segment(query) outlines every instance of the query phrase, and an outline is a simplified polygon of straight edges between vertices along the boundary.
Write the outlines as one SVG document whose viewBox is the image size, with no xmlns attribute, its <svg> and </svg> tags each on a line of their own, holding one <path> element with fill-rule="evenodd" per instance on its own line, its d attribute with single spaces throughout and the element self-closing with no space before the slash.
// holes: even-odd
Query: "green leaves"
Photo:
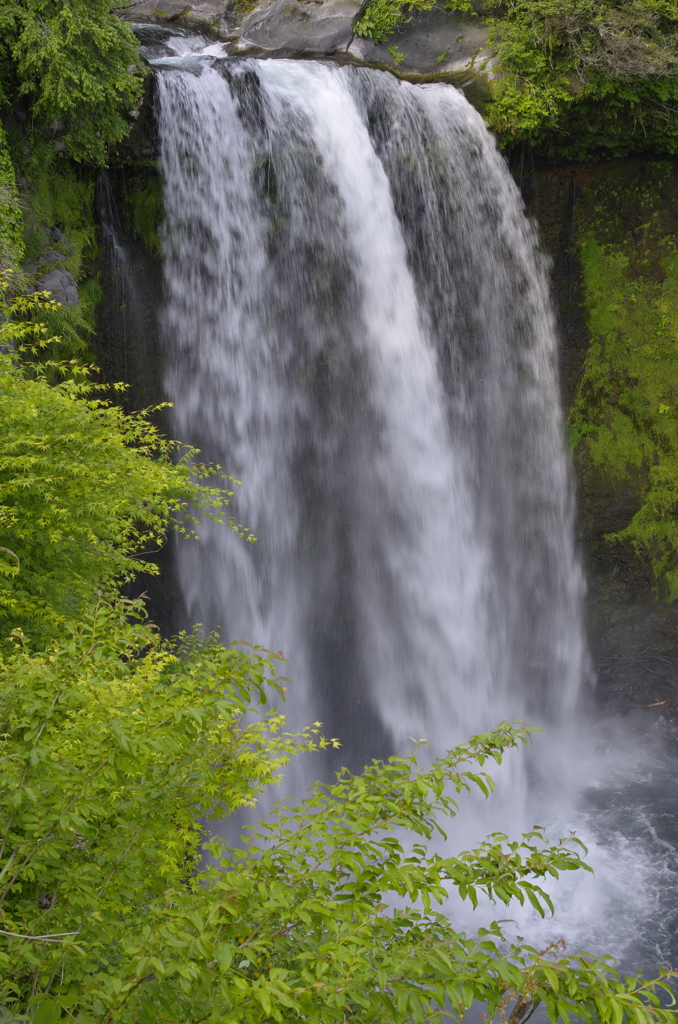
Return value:
<svg viewBox="0 0 678 1024">
<path fill-rule="evenodd" d="M 56 1024 L 61 1018 L 61 1008 L 57 1002 L 52 999 L 48 998 L 43 1000 L 33 1018 L 34 1024 Z"/>
<path fill-rule="evenodd" d="M 208 467 L 196 462 L 197 451 L 163 438 L 150 421 L 150 412 L 127 415 L 108 398 L 116 390 L 93 385 L 84 369 L 74 364 L 28 364 L 11 355 L 11 345 L 24 344 L 36 336 L 41 343 L 41 328 L 7 319 L 0 327 L 0 387 L 4 399 L 0 435 L 0 646 L 13 628 L 21 628 L 32 643 L 43 641 L 66 620 L 78 616 L 100 588 L 111 593 L 117 584 L 133 579 L 141 571 L 157 574 L 157 567 L 146 558 L 164 545 L 169 525 L 185 535 L 195 537 L 195 509 L 220 522 L 232 491 L 209 485 L 210 478 L 221 475 L 218 467 Z M 0 305 L 0 314 L 18 317 L 41 307 L 40 299 L 19 299 Z M 242 535 L 242 529 L 230 519 L 230 526 Z"/>
<path fill-rule="evenodd" d="M 393 1024 L 461 1017 L 474 1002 L 483 1002 L 491 1021 L 512 1001 L 544 1002 L 549 1017 L 616 1024 L 625 1015 L 641 1024 L 664 1024 L 673 1018 L 659 1006 L 656 987 L 637 978 L 620 981 L 606 962 L 582 956 L 563 956 L 560 943 L 539 951 L 528 945 L 507 946 L 498 923 L 472 937 L 459 933 L 445 915 L 431 908 L 445 903 L 452 887 L 474 902 L 481 891 L 497 901 L 529 900 L 542 914 L 551 904 L 537 880 L 581 867 L 582 844 L 573 838 L 551 846 L 539 828 L 518 841 L 494 834 L 477 849 L 448 858 L 429 851 L 425 842 L 456 809 L 457 794 L 490 787 L 487 775 L 474 769 L 530 738 L 528 726 L 505 724 L 462 745 L 421 772 L 413 755 L 373 764 L 357 777 L 342 771 L 334 785 L 317 785 L 299 807 L 280 806 L 238 850 L 207 836 L 196 823 L 251 801 L 295 751 L 324 745 L 315 728 L 297 737 L 284 735 L 277 712 L 252 721 L 250 705 L 275 683 L 270 659 L 184 639 L 183 652 L 170 648 L 137 618 L 133 604 L 100 602 L 88 620 L 41 656 L 19 650 L 0 671 L 2 733 L 9 758 L 0 780 L 3 832 L 0 842 L 0 1000 L 19 1011 L 38 1006 L 36 1019 L 93 1022 L 208 1021 L 238 1024 L 301 1021 Z M 13 797 L 30 787 L 39 799 L 13 810 Z"/>
<path fill-rule="evenodd" d="M 490 41 L 498 56 L 498 67 L 489 80 L 489 95 L 482 112 L 503 149 L 526 145 L 556 161 L 623 156 L 633 152 L 674 153 L 678 152 L 678 129 L 675 114 L 678 109 L 678 6 L 674 0 L 510 0 L 503 4 L 496 1 L 484 5 Z M 416 10 L 430 9 L 430 0 L 408 3 L 397 0 L 369 0 L 354 28 L 355 33 L 383 43 Z M 445 8 L 468 10 L 472 6 L 468 0 L 447 0 Z M 397 47 L 391 47 L 398 64 Z"/>
<path fill-rule="evenodd" d="M 377 43 L 384 43 L 398 26 L 410 20 L 408 13 L 417 10 L 430 10 L 434 5 L 435 0 L 369 0 L 354 27 L 355 35 L 372 38 Z M 445 7 L 449 9 L 469 10 L 471 6 L 471 0 L 446 0 Z M 395 47 L 390 47 L 396 64 L 401 64 L 403 55 L 397 56 L 401 52 Z"/>
<path fill-rule="evenodd" d="M 0 25 L 3 55 L 8 73 L 11 67 L 15 97 L 28 94 L 31 98 L 35 115 L 62 137 L 69 154 L 77 160 L 98 164 L 106 163 L 108 147 L 122 140 L 130 130 L 125 115 L 141 98 L 144 69 L 139 59 L 135 38 L 129 27 L 111 14 L 109 0 L 0 0 Z"/>
<path fill-rule="evenodd" d="M 20 265 L 24 256 L 23 223 L 22 213 L 19 204 L 14 170 L 8 148 L 4 128 L 0 128 L 0 272 Z"/>
<path fill-rule="evenodd" d="M 516 0 L 509 0 L 497 17 L 490 19 L 490 40 L 498 53 L 500 76 L 490 84 L 490 99 L 483 112 L 503 148 L 526 144 L 552 159 L 583 160 L 645 151 L 675 153 L 678 147 L 675 113 L 678 96 L 678 6 L 671 0 Z"/>
<path fill-rule="evenodd" d="M 188 635 L 169 645 L 145 622 L 141 604 L 118 597 L 117 586 L 143 564 L 132 558 L 142 543 L 161 542 L 169 520 L 197 502 L 218 518 L 225 496 L 202 483 L 213 471 L 174 459 L 178 446 L 161 438 L 144 415 L 131 417 L 104 401 L 78 365 L 24 362 L 35 328 L 11 318 L 0 324 L 3 419 L 0 425 L 0 541 L 18 557 L 17 573 L 0 574 L 0 606 L 9 638 L 5 657 L 0 647 L 0 1007 L 43 1024 L 71 1018 L 79 1024 L 154 1024 L 158 1021 L 224 1024 L 397 1024 L 462 1018 L 472 1004 L 482 1002 L 488 1021 L 505 1020 L 508 1006 L 516 1023 L 542 1002 L 550 1019 L 666 1024 L 674 1018 L 660 1003 L 670 971 L 658 983 L 618 978 L 607 961 L 566 952 L 557 941 L 543 950 L 507 942 L 498 923 L 466 936 L 443 911 L 453 889 L 475 906 L 481 895 L 500 904 L 529 903 L 542 917 L 554 907 L 540 880 L 583 867 L 584 846 L 574 837 L 553 844 L 538 827 L 517 841 L 496 833 L 475 849 L 443 856 L 429 845 L 469 791 L 490 795 L 494 784 L 485 767 L 531 738 L 526 723 L 503 723 L 419 770 L 415 754 L 370 764 L 359 777 L 342 770 L 332 785 L 316 785 L 297 807 L 283 803 L 235 849 L 210 834 L 206 823 L 253 804 L 295 754 L 339 745 L 322 737 L 319 724 L 291 736 L 280 713 L 267 707 L 270 694 L 284 695 L 271 652 L 247 645 L 229 648 Z M 10 315 L 30 311 L 35 300 L 18 299 L 3 308 Z M 179 519 L 179 528 L 190 535 L 192 522 Z"/>
<path fill-rule="evenodd" d="M 139 604 L 101 601 L 82 622 L 72 626 L 65 639 L 36 656 L 21 650 L 0 664 L 0 715 L 3 755 L 0 791 L 0 1003 L 27 998 L 34 985 L 20 980 L 35 977 L 38 992 L 69 998 L 78 992 L 90 1008 L 98 998 L 117 999 L 146 973 L 179 978 L 180 987 L 193 982 L 196 971 L 181 960 L 181 949 L 208 952 L 226 973 L 234 953 L 226 942 L 216 952 L 199 937 L 207 923 L 192 898 L 200 878 L 195 873 L 204 836 L 198 822 L 201 818 L 220 817 L 255 801 L 257 793 L 274 780 L 293 752 L 318 746 L 313 729 L 294 737 L 283 732 L 281 716 L 271 711 L 245 725 L 242 716 L 253 711 L 249 704 L 275 685 L 272 661 L 253 651 L 247 654 L 217 645 L 186 644 L 182 658 L 139 618 Z M 160 949 L 151 944 L 154 901 L 158 900 Z M 40 1014 L 54 1013 L 51 1002 L 42 1000 Z M 112 975 L 101 990 L 100 968 Z M 60 985 L 48 983 L 60 971 Z"/>
</svg>

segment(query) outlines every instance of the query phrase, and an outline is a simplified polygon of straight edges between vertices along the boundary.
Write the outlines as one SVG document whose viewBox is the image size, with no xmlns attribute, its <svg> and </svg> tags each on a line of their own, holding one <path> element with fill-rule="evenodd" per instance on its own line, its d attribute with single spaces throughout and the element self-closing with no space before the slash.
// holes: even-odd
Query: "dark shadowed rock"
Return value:
<svg viewBox="0 0 678 1024">
<path fill-rule="evenodd" d="M 75 306 L 79 300 L 78 288 L 75 278 L 66 270 L 60 268 L 47 273 L 35 281 L 35 291 L 47 291 L 51 293 L 51 299 L 67 307 Z"/>
<path fill-rule="evenodd" d="M 40 263 L 45 264 L 63 262 L 68 258 L 63 254 L 54 250 L 50 250 L 41 256 Z"/>
</svg>

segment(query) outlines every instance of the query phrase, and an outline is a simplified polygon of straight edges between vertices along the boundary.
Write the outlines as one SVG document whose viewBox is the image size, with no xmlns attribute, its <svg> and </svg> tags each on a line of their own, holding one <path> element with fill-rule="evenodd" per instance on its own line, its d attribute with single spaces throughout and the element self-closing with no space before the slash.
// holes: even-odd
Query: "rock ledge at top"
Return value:
<svg viewBox="0 0 678 1024">
<path fill-rule="evenodd" d="M 229 30 L 235 24 L 229 0 L 174 0 L 138 0 L 122 12 L 116 12 L 121 19 L 129 22 L 166 24 L 171 23 L 179 24 L 184 27 L 208 32 L 221 38 L 228 38 Z"/>
<path fill-rule="evenodd" d="M 140 0 L 119 15 L 128 22 L 166 24 L 201 31 L 225 42 L 229 53 L 242 56 L 312 58 L 329 57 L 391 71 L 400 77 L 416 80 L 444 80 L 462 87 L 473 104 L 482 108 L 489 80 L 494 76 L 495 56 L 487 45 L 483 0 L 473 0 L 473 11 L 451 11 L 437 5 L 429 11 L 414 11 L 383 45 L 355 35 L 354 28 L 366 0 L 262 0 L 244 18 L 241 25 L 236 26 L 236 13 L 232 0 Z"/>
</svg>

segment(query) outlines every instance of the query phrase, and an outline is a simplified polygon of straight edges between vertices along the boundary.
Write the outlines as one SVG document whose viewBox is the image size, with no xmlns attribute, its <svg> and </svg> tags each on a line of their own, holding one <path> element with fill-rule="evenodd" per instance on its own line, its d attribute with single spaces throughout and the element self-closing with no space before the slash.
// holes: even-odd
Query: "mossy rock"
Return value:
<svg viewBox="0 0 678 1024">
<path fill-rule="evenodd" d="M 543 245 L 551 260 L 551 284 L 561 340 L 561 378 L 577 481 L 578 534 L 585 562 L 589 591 L 587 610 L 592 649 L 605 700 L 628 707 L 651 708 L 678 716 L 678 592 L 678 161 L 630 159 L 597 164 L 541 165 L 530 150 L 516 149 L 511 155 L 511 169 L 532 214 L 538 220 Z"/>
</svg>

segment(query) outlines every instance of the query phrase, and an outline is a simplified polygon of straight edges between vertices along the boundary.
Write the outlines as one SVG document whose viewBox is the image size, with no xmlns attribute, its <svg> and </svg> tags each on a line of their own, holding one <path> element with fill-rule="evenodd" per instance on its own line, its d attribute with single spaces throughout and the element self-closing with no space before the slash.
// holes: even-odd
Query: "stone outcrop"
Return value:
<svg viewBox="0 0 678 1024">
<path fill-rule="evenodd" d="M 50 298 L 66 307 L 72 307 L 78 303 L 79 297 L 77 283 L 72 274 L 62 268 L 58 268 L 42 276 L 35 281 L 35 291 L 46 291 L 51 293 Z"/>
<path fill-rule="evenodd" d="M 123 19 L 133 23 L 163 25 L 169 30 L 186 29 L 198 31 L 224 42 L 228 53 L 259 57 L 332 58 L 381 68 L 413 80 L 443 80 L 461 86 L 475 105 L 482 106 L 488 82 L 494 73 L 495 57 L 488 44 L 481 0 L 477 0 L 472 11 L 451 11 L 437 6 L 428 11 L 413 11 L 384 44 L 355 35 L 354 28 L 365 6 L 365 0 L 262 0 L 236 25 L 237 13 L 232 0 L 142 0 L 120 14 Z"/>
<path fill-rule="evenodd" d="M 257 50 L 269 55 L 278 54 L 304 56 L 334 55 L 338 52 L 348 50 L 354 38 L 353 27 L 364 5 L 363 0 L 273 0 L 273 3 L 261 3 L 247 16 L 242 25 L 242 36 L 237 46 L 238 50 Z"/>
<path fill-rule="evenodd" d="M 176 24 L 222 38 L 227 37 L 235 22 L 235 18 L 229 0 L 175 0 L 141 0 L 118 14 L 122 20 L 140 23 Z"/>
<path fill-rule="evenodd" d="M 436 7 L 428 11 L 414 12 L 410 19 L 400 26 L 385 43 L 378 44 L 369 39 L 356 36 L 349 49 L 350 53 L 364 61 L 389 67 L 402 73 L 455 76 L 462 85 L 477 79 L 487 80 L 492 73 L 495 58 L 487 43 L 488 33 L 483 20 L 476 12 L 451 11 Z"/>
</svg>

